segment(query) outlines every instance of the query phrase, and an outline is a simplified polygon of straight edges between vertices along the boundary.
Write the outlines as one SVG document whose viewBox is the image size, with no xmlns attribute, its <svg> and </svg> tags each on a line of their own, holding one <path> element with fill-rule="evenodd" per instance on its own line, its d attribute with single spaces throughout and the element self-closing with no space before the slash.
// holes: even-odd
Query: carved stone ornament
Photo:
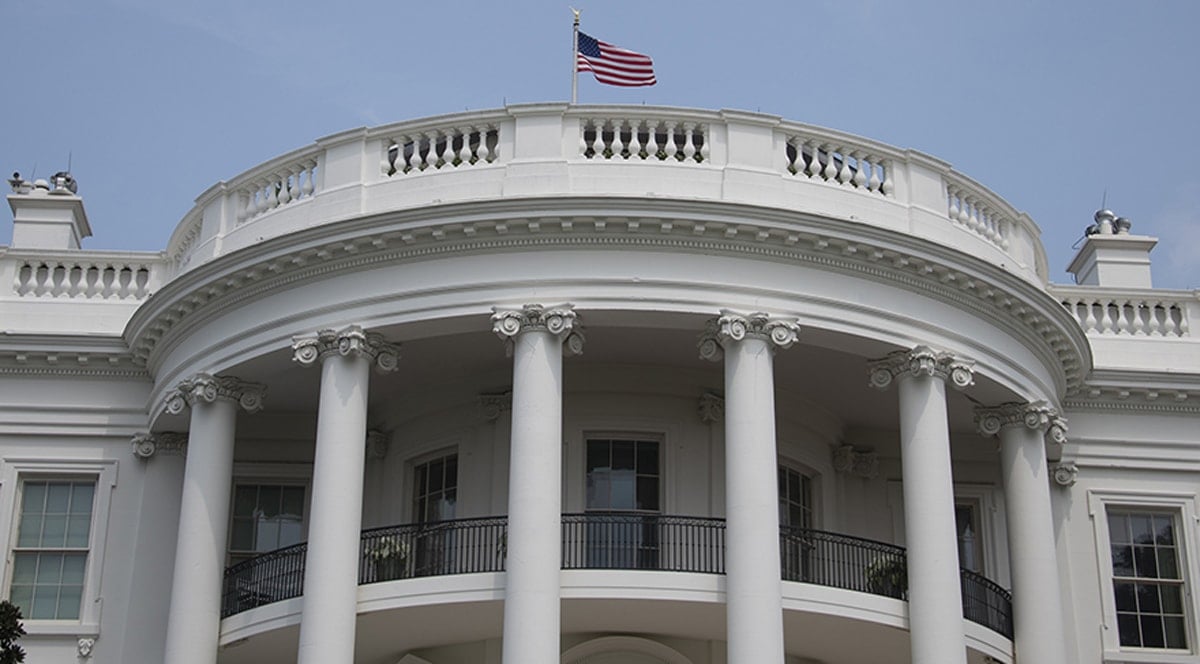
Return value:
<svg viewBox="0 0 1200 664">
<path fill-rule="evenodd" d="M 96 640 L 94 637 L 79 637 L 77 643 L 77 655 L 81 658 L 90 658 L 93 652 Z"/>
<path fill-rule="evenodd" d="M 498 420 L 503 413 L 512 409 L 512 391 L 507 391 L 502 393 L 486 394 L 479 395 L 479 403 L 482 409 L 485 420 L 491 422 Z"/>
<path fill-rule="evenodd" d="M 333 355 L 344 356 L 357 355 L 367 357 L 379 372 L 390 372 L 398 370 L 399 346 L 385 341 L 382 335 L 364 331 L 360 326 L 352 325 L 340 330 L 324 329 L 310 335 L 293 337 L 293 360 L 307 368 Z"/>
<path fill-rule="evenodd" d="M 188 438 L 186 433 L 167 432 L 155 433 L 140 432 L 133 435 L 131 443 L 133 454 L 139 458 L 147 459 L 159 452 L 165 455 L 185 455 Z"/>
<path fill-rule="evenodd" d="M 181 414 L 187 407 L 200 403 L 213 403 L 219 400 L 232 400 L 248 412 L 256 412 L 262 409 L 266 388 L 263 384 L 246 382 L 232 376 L 216 376 L 205 373 L 200 373 L 180 382 L 174 390 L 167 395 L 165 405 L 166 411 L 171 414 Z"/>
<path fill-rule="evenodd" d="M 938 352 L 926 346 L 918 346 L 909 351 L 895 351 L 882 358 L 868 362 L 869 384 L 876 389 L 887 389 L 895 378 L 903 375 L 935 377 L 950 381 L 957 390 L 973 385 L 974 362 L 956 358 L 953 354 L 946 352 Z"/>
<path fill-rule="evenodd" d="M 1078 467 L 1073 463 L 1064 462 L 1056 464 L 1053 468 L 1053 479 L 1059 485 L 1065 487 L 1073 486 L 1076 482 L 1078 473 Z"/>
<path fill-rule="evenodd" d="M 379 460 L 383 459 L 387 456 L 389 449 L 390 435 L 380 430 L 368 430 L 366 436 L 366 451 L 368 458 Z"/>
<path fill-rule="evenodd" d="M 867 479 L 872 479 L 878 476 L 879 468 L 879 459 L 874 451 L 857 451 L 852 445 L 844 445 L 836 448 L 833 453 L 833 468 L 838 472 L 852 474 Z"/>
<path fill-rule="evenodd" d="M 538 304 L 526 304 L 520 310 L 494 307 L 492 316 L 493 330 L 505 343 L 508 356 L 512 355 L 515 339 L 520 333 L 532 330 L 540 330 L 548 332 L 563 341 L 563 354 L 574 355 L 581 354 L 585 342 L 578 314 L 574 311 L 571 303 L 548 307 Z"/>
<path fill-rule="evenodd" d="M 728 310 L 721 310 L 721 316 L 708 320 L 705 331 L 700 336 L 698 347 L 701 359 L 716 361 L 722 359 L 726 345 L 732 342 L 740 341 L 748 337 L 766 340 L 770 345 L 786 349 L 797 341 L 800 328 L 795 319 L 773 317 L 761 311 L 744 315 Z"/>
<path fill-rule="evenodd" d="M 993 408 L 978 408 L 974 416 L 980 433 L 986 436 L 995 436 L 1004 428 L 1010 426 L 1022 426 L 1044 432 L 1053 443 L 1062 444 L 1066 442 L 1067 422 L 1059 413 L 1044 400 L 1030 403 L 1009 402 Z"/>
<path fill-rule="evenodd" d="M 700 419 L 706 424 L 710 424 L 723 421 L 724 417 L 725 402 L 723 398 L 715 394 L 707 393 L 700 397 L 698 404 L 698 411 Z"/>
</svg>

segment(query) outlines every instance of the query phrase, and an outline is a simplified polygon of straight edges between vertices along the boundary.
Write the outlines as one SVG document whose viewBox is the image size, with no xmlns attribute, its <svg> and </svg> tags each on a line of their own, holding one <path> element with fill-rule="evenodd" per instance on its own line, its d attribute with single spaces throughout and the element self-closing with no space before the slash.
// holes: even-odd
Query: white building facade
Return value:
<svg viewBox="0 0 1200 664">
<path fill-rule="evenodd" d="M 13 246 L 0 249 L 0 528 L 5 596 L 23 608 L 31 662 L 460 664 L 755 664 L 1200 662 L 1200 343 L 1190 330 L 1200 317 L 1198 292 L 1151 288 L 1149 255 L 1156 239 L 1131 234 L 1130 223 L 1102 210 L 1070 268 L 1077 285 L 1051 284 L 1037 225 L 994 193 L 932 156 L 755 112 L 531 103 L 344 132 L 264 163 L 203 192 L 160 253 L 83 250 L 91 226 L 72 180 L 12 181 Z"/>
</svg>

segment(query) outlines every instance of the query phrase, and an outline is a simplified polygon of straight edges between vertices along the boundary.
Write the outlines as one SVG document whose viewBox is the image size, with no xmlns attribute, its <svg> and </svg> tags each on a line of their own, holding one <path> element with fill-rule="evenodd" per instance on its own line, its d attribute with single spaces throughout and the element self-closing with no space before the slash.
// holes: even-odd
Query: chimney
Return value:
<svg viewBox="0 0 1200 664">
<path fill-rule="evenodd" d="M 83 238 L 91 236 L 92 232 L 84 210 L 82 199 L 76 195 L 77 184 L 69 172 L 58 172 L 49 181 L 39 180 L 32 182 L 22 179 L 18 172 L 8 181 L 13 191 L 7 197 L 13 216 L 12 248 L 28 249 L 77 250 Z"/>
<path fill-rule="evenodd" d="M 1095 223 L 1087 228 L 1085 241 L 1066 270 L 1073 274 L 1077 284 L 1118 288 L 1145 289 L 1152 288 L 1150 252 L 1157 243 L 1157 238 L 1130 234 L 1131 222 L 1123 217 L 1117 217 L 1110 210 L 1101 210 L 1095 213 Z"/>
</svg>

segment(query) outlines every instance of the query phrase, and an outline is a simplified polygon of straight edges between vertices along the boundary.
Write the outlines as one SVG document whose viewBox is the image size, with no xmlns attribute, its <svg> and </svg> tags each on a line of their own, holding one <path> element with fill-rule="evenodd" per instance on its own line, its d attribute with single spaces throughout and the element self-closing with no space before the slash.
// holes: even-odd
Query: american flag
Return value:
<svg viewBox="0 0 1200 664">
<path fill-rule="evenodd" d="M 598 82 L 613 85 L 630 87 L 654 85 L 656 81 L 651 58 L 645 55 L 617 47 L 613 45 L 596 39 L 580 31 L 578 35 L 577 64 L 576 72 L 591 71 Z"/>
</svg>

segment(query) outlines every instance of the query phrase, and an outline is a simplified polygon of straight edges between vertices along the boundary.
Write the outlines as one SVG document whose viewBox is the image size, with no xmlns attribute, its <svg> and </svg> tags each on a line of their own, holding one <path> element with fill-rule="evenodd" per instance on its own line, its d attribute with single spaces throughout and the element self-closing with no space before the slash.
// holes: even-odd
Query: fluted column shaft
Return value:
<svg viewBox="0 0 1200 664">
<path fill-rule="evenodd" d="M 177 415 L 190 406 L 190 427 L 184 475 L 164 658 L 166 664 L 214 664 L 217 658 L 223 575 L 227 541 L 236 417 L 239 404 L 252 412 L 261 408 L 262 388 L 233 378 L 200 374 L 181 383 L 167 398 L 167 411 Z"/>
<path fill-rule="evenodd" d="M 385 370 L 395 370 L 396 350 L 376 336 L 354 326 L 338 331 L 324 330 L 311 337 L 297 338 L 294 344 L 294 359 L 303 365 L 322 364 L 311 504 L 302 603 L 298 658 L 298 664 L 326 664 L 332 662 L 353 662 L 354 656 L 361 524 L 369 377 L 372 363 Z"/>
<path fill-rule="evenodd" d="M 497 310 L 493 318 L 495 332 L 508 343 L 513 360 L 512 419 L 509 486 L 505 601 L 503 625 L 502 661 L 506 664 L 558 664 L 560 655 L 561 481 L 562 401 L 562 358 L 564 341 L 574 336 L 568 347 L 577 352 L 581 347 L 574 313 L 568 305 L 551 308 L 528 304 L 519 311 Z"/>
<path fill-rule="evenodd" d="M 882 388 L 896 380 L 898 388 L 902 475 L 907 556 L 908 598 L 911 660 L 923 664 L 966 664 L 966 653 L 954 502 L 945 383 L 948 378 L 961 388 L 971 383 L 971 367 L 946 354 L 935 353 L 927 348 L 919 347 L 913 351 L 896 353 L 872 367 L 872 385 Z"/>
<path fill-rule="evenodd" d="M 763 314 L 740 315 L 727 311 L 710 323 L 709 336 L 701 341 L 701 355 L 713 360 L 717 343 L 724 355 L 725 375 L 726 503 L 726 535 L 727 661 L 782 664 L 784 660 L 781 585 L 780 534 L 778 503 L 773 364 L 774 346 L 787 347 L 795 341 L 798 327 L 794 322 L 772 319 Z"/>
<path fill-rule="evenodd" d="M 998 408 L 980 410 L 978 419 L 982 433 L 999 435 L 1001 468 L 1005 492 L 1009 553 L 1013 586 L 1014 644 L 1017 660 L 1023 664 L 1051 664 L 1065 661 L 1063 606 L 1060 591 L 1051 506 L 1045 439 L 1047 431 L 1053 441 L 1061 443 L 1065 438 L 1065 422 L 1043 403 L 1028 404 L 1007 404 Z"/>
</svg>

